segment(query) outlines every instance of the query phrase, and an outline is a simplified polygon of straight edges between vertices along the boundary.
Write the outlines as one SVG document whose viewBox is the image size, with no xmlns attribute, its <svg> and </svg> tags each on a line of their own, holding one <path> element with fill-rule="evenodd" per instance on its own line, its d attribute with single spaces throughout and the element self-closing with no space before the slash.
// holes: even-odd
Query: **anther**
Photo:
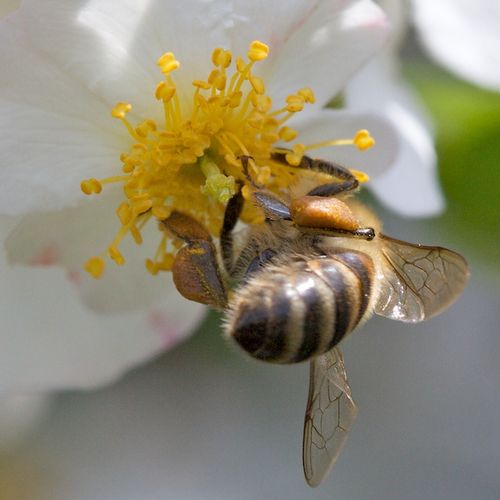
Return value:
<svg viewBox="0 0 500 500">
<path fill-rule="evenodd" d="M 171 52 L 167 52 L 158 59 L 157 64 L 160 68 L 161 72 L 166 75 L 180 67 L 180 61 L 176 60 L 174 54 Z"/>
<path fill-rule="evenodd" d="M 111 115 L 115 118 L 119 119 L 123 119 L 127 113 L 131 111 L 132 107 L 132 105 L 128 103 L 122 102 L 120 102 L 115 105 L 111 112 Z"/>
<path fill-rule="evenodd" d="M 269 48 L 265 43 L 258 41 L 254 41 L 250 44 L 247 56 L 252 61 L 259 61 L 267 58 L 269 53 Z"/>
<path fill-rule="evenodd" d="M 368 130 L 364 129 L 360 129 L 355 135 L 353 139 L 353 143 L 361 150 L 365 150 L 370 148 L 375 145 L 375 141 L 368 131 Z"/>
<path fill-rule="evenodd" d="M 296 144 L 292 147 L 292 151 L 286 154 L 286 162 L 293 166 L 297 166 L 300 164 L 306 148 L 304 144 L 299 143 L 297 144 Z"/>
<path fill-rule="evenodd" d="M 99 194 L 102 190 L 102 185 L 97 179 L 93 178 L 91 179 L 85 180 L 81 182 L 80 186 L 83 193 L 87 195 L 94 194 Z"/>
<path fill-rule="evenodd" d="M 300 89 L 298 92 L 298 96 L 299 94 L 303 98 L 306 103 L 315 103 L 315 96 L 311 88 L 305 87 L 307 88 Z"/>
<path fill-rule="evenodd" d="M 147 270 L 153 275 L 157 275 L 158 273 L 158 268 L 156 264 L 149 258 L 148 257 L 145 261 L 145 265 Z"/>
<path fill-rule="evenodd" d="M 369 176 L 365 173 L 364 172 L 353 169 L 349 169 L 350 173 L 357 179 L 359 183 L 365 183 L 369 181 Z"/>
<path fill-rule="evenodd" d="M 305 101 L 303 96 L 297 95 L 292 95 L 294 94 L 287 96 L 286 101 L 287 105 L 286 108 L 289 112 L 293 113 L 301 111 L 303 109 Z"/>
<path fill-rule="evenodd" d="M 116 212 L 117 215 L 120 220 L 121 224 L 124 226 L 128 225 L 131 220 L 132 216 L 131 212 L 130 207 L 127 202 L 122 202 L 117 209 Z"/>
<path fill-rule="evenodd" d="M 215 66 L 219 66 L 225 68 L 227 68 L 231 63 L 232 55 L 230 51 L 225 50 L 221 48 L 216 48 L 212 53 L 212 62 Z"/>
<path fill-rule="evenodd" d="M 211 88 L 211 86 L 209 83 L 202 80 L 193 80 L 192 83 L 193 86 L 200 89 L 205 90 L 207 90 Z"/>
<path fill-rule="evenodd" d="M 97 279 L 101 276 L 104 271 L 105 267 L 105 262 L 103 258 L 99 257 L 92 257 L 86 262 L 85 266 L 85 270 L 93 277 Z"/>
<path fill-rule="evenodd" d="M 242 93 L 243 92 L 239 91 L 231 94 L 229 98 L 229 107 L 231 108 L 235 108 L 239 106 L 241 102 L 242 97 Z"/>
<path fill-rule="evenodd" d="M 295 130 L 287 126 L 283 126 L 279 131 L 279 136 L 283 141 L 288 142 L 296 138 L 298 134 L 299 133 Z"/>
<path fill-rule="evenodd" d="M 166 102 L 170 101 L 175 94 L 176 92 L 176 87 L 168 84 L 164 81 L 162 81 L 157 86 L 155 91 L 155 95 L 156 99 L 165 101 Z"/>
</svg>

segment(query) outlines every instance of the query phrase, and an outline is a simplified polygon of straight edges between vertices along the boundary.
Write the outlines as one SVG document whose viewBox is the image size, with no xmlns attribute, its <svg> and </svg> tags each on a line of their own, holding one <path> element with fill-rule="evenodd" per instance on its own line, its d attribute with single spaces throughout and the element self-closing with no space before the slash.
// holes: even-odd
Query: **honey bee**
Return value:
<svg viewBox="0 0 500 500">
<path fill-rule="evenodd" d="M 218 251 L 206 229 L 190 216 L 176 212 L 162 222 L 163 228 L 186 242 L 175 258 L 172 275 L 177 288 L 183 297 L 224 310 L 225 332 L 255 359 L 276 363 L 295 363 L 310 360 L 310 378 L 303 436 L 303 463 L 305 478 L 309 486 L 317 486 L 325 477 L 341 451 L 357 411 L 348 382 L 343 357 L 338 345 L 346 336 L 365 322 L 373 313 L 404 322 L 417 322 L 436 316 L 459 297 L 469 277 L 467 264 L 462 256 L 445 248 L 408 243 L 383 235 L 376 217 L 350 194 L 358 188 L 358 182 L 349 170 L 333 163 L 304 156 L 298 168 L 317 171 L 331 175 L 332 182 L 320 185 L 303 195 L 284 200 L 254 184 L 253 197 L 256 205 L 265 212 L 266 224 L 246 229 L 242 243 L 235 246 L 233 232 L 241 214 L 243 199 L 240 191 L 227 203 Z M 273 160 L 286 163 L 285 153 L 276 153 Z M 241 157 L 247 172 L 250 157 Z"/>
</svg>

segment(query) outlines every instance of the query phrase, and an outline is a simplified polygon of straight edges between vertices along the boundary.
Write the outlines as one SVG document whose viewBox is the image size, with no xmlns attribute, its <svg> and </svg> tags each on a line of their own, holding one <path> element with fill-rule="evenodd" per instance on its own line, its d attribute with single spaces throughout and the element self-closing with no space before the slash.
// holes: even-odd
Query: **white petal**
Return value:
<svg viewBox="0 0 500 500">
<path fill-rule="evenodd" d="M 215 47 L 220 46 L 234 50 L 236 55 L 245 56 L 249 41 L 259 38 L 270 45 L 272 58 L 291 42 L 296 46 L 292 50 L 286 49 L 286 64 L 277 64 L 288 79 L 277 83 L 278 87 L 288 83 L 295 90 L 293 67 L 302 67 L 301 75 L 307 75 L 315 66 L 316 61 L 325 61 L 325 56 L 332 51 L 334 55 L 327 58 L 327 63 L 335 68 L 335 77 L 345 82 L 344 76 L 360 65 L 380 44 L 386 29 L 382 13 L 368 0 L 308 2 L 304 1 L 248 2 L 244 0 L 219 0 L 208 2 L 197 0 L 178 2 L 159 0 L 126 1 L 117 6 L 114 0 L 79 0 L 70 4 L 61 0 L 45 0 L 43 4 L 35 0 L 27 0 L 21 11 L 24 31 L 29 33 L 41 53 L 87 86 L 110 105 L 119 100 L 130 101 L 140 116 L 156 117 L 161 111 L 151 97 L 154 89 L 161 76 L 156 65 L 156 59 L 166 51 L 173 51 L 181 63 L 181 69 L 174 74 L 181 96 L 187 91 L 191 94 L 191 80 L 205 78 L 211 69 L 210 54 Z M 297 49 L 305 61 L 297 65 Z"/>
<path fill-rule="evenodd" d="M 212 1 L 188 0 L 181 2 L 158 0 L 125 1 L 118 4 L 113 0 L 80 0 L 70 4 L 61 0 L 47 0 L 42 4 L 36 0 L 28 0 L 23 7 L 22 18 L 41 52 L 72 75 L 77 80 L 83 82 L 111 106 L 116 102 L 125 100 L 132 103 L 137 114 L 144 117 L 158 117 L 162 111 L 152 97 L 157 83 L 163 78 L 155 62 L 164 52 L 173 51 L 181 64 L 181 69 L 174 74 L 181 98 L 187 94 L 192 95 L 192 79 L 205 79 L 213 68 L 210 57 L 213 49 L 219 46 L 235 50 L 245 57 L 249 42 L 257 38 L 280 40 L 300 19 L 309 9 L 307 2 L 274 2 L 259 6 L 256 2 L 218 0 Z"/>
<path fill-rule="evenodd" d="M 268 89 L 277 106 L 284 102 L 287 95 L 295 92 L 302 87 L 311 87 L 316 95 L 317 102 L 314 107 L 308 106 L 299 115 L 304 115 L 325 104 L 345 86 L 349 78 L 383 45 L 388 33 L 388 27 L 385 16 L 377 6 L 368 0 L 341 2 L 337 0 L 326 0 L 317 6 L 289 36 L 279 51 L 276 60 L 271 61 L 272 66 L 266 69 L 269 75 Z"/>
<path fill-rule="evenodd" d="M 189 0 L 182 2 L 168 2 L 157 0 L 147 0 L 118 2 L 111 0 L 81 0 L 69 3 L 59 0 L 48 0 L 43 3 L 34 0 L 26 2 L 22 20 L 29 26 L 43 53 L 57 64 L 63 67 L 76 79 L 83 82 L 110 105 L 123 100 L 131 102 L 139 115 L 153 118 L 161 112 L 153 96 L 156 85 L 163 78 L 155 62 L 166 51 L 173 51 L 183 65 L 183 71 L 177 72 L 176 77 L 191 87 L 191 80 L 200 76 L 195 69 L 202 60 L 204 66 L 198 69 L 203 79 L 208 73 L 211 49 L 228 42 L 224 34 L 222 14 L 228 9 L 223 1 L 207 2 Z"/>
<path fill-rule="evenodd" d="M 37 426 L 41 424 L 48 415 L 52 398 L 50 395 L 44 393 L 38 394 L 10 394 L 0 393 L 0 454 L 10 451 L 17 446 L 29 436 Z"/>
<path fill-rule="evenodd" d="M 380 0 L 379 3 L 387 17 L 391 28 L 390 37 L 387 42 L 384 49 L 385 52 L 389 51 L 394 53 L 398 52 L 402 42 L 407 34 L 408 28 L 408 20 L 409 14 L 406 2 L 399 0 Z"/>
<path fill-rule="evenodd" d="M 62 67 L 57 66 L 34 51 L 19 25 L 21 18 L 18 12 L 1 21 L 0 38 L 0 64 L 2 68 L 2 77 L 0 81 L 0 166 L 3 180 L 0 186 L 0 213 L 9 214 L 23 213 L 37 209 L 48 210 L 75 203 L 84 197 L 79 188 L 82 179 L 94 176 L 99 177 L 116 171 L 119 153 L 127 148 L 129 143 L 122 126 L 110 117 L 109 108 L 88 89 L 71 78 Z"/>
<path fill-rule="evenodd" d="M 0 333 L 0 379 L 3 391 L 18 390 L 42 390 L 62 388 L 94 387 L 114 380 L 127 369 L 146 360 L 178 342 L 192 331 L 204 313 L 204 307 L 185 300 L 178 293 L 166 294 L 142 313 L 124 312 L 119 314 L 101 315 L 93 313 L 80 302 L 77 290 L 72 283 L 73 278 L 60 268 L 52 267 L 6 267 L 3 257 L 0 263 L 0 315 L 2 322 Z M 1 234 L 9 233 L 15 221 L 2 219 L 0 223 Z"/>
<path fill-rule="evenodd" d="M 338 163 L 347 167 L 363 171 L 367 173 L 371 179 L 381 175 L 395 160 L 398 155 L 398 141 L 397 134 L 390 123 L 382 116 L 372 112 L 361 113 L 339 110 L 325 109 L 308 120 L 301 122 L 298 128 L 300 142 L 307 145 L 333 139 L 352 139 L 359 129 L 368 129 L 376 141 L 376 145 L 368 150 L 362 151 L 354 146 L 337 146 L 315 149 L 310 151 L 311 156 L 318 157 Z"/>
<path fill-rule="evenodd" d="M 391 209 L 405 216 L 431 216 L 443 211 L 444 203 L 436 172 L 436 157 L 429 122 L 416 98 L 409 89 L 395 79 L 386 61 L 378 59 L 365 68 L 351 83 L 346 94 L 348 108 L 358 112 L 367 111 L 378 113 L 391 123 L 398 134 L 398 155 L 385 174 L 373 180 L 370 185 L 380 200 Z"/>
<path fill-rule="evenodd" d="M 143 233 L 143 245 L 136 245 L 130 234 L 123 240 L 120 249 L 126 261 L 124 266 L 118 266 L 109 258 L 103 277 L 98 280 L 91 278 L 84 270 L 85 262 L 92 256 L 102 254 L 113 240 L 120 227 L 119 219 L 115 216 L 116 208 L 122 200 L 121 193 L 116 195 L 100 195 L 77 207 L 54 212 L 30 215 L 22 219 L 9 234 L 6 240 L 7 255 L 10 263 L 32 266 L 62 266 L 68 272 L 68 276 L 77 289 L 85 303 L 94 310 L 104 312 L 132 311 L 146 307 L 176 292 L 169 272 L 156 276 L 151 276 L 147 271 L 144 264 L 145 259 L 153 257 L 161 238 L 157 225 L 154 221 L 147 225 Z"/>
<path fill-rule="evenodd" d="M 425 46 L 436 60 L 461 77 L 477 84 L 493 90 L 500 91 L 500 3 L 496 0 L 413 0 L 414 19 L 420 36 Z"/>
<path fill-rule="evenodd" d="M 172 48 L 185 63 L 179 75 L 181 84 L 190 88 L 190 80 L 205 76 L 210 64 L 209 53 L 217 45 L 229 46 L 250 37 L 252 22 L 257 26 L 263 21 L 257 32 L 269 36 L 277 47 L 281 47 L 288 34 L 286 49 L 277 51 L 276 68 L 279 74 L 273 84 L 286 94 L 287 87 L 296 86 L 295 69 L 299 68 L 301 76 L 308 75 L 299 84 L 317 83 L 319 101 L 325 101 L 382 41 L 385 28 L 383 15 L 367 0 L 347 2 L 327 1 L 312 10 L 300 1 L 288 8 L 289 17 L 282 16 L 287 6 L 283 1 L 266 10 L 240 2 L 229 3 L 222 1 L 206 3 L 193 0 L 190 5 L 157 1 L 123 2 L 118 9 L 115 2 L 90 0 L 69 3 L 58 0 L 48 0 L 43 3 L 27 0 L 17 12 L 2 21 L 0 33 L 0 62 L 4 76 L 0 84 L 0 165 L 5 180 L 0 187 L 0 213 L 14 214 L 37 210 L 52 210 L 76 204 L 82 196 L 77 187 L 82 178 L 106 176 L 116 170 L 118 153 L 127 149 L 128 141 L 120 126 L 109 117 L 109 109 L 118 100 L 132 101 L 138 116 L 157 117 L 161 110 L 151 95 L 159 74 L 155 62 L 159 54 Z M 335 67 L 335 80 L 325 79 L 318 69 L 332 49 L 335 43 L 334 58 L 327 57 L 328 64 Z M 296 65 L 296 53 L 301 53 L 305 61 Z M 270 14 L 280 17 L 280 22 L 272 23 Z"/>
<path fill-rule="evenodd" d="M 125 100 L 133 103 L 135 114 L 144 117 L 158 117 L 161 110 L 152 94 L 160 75 L 156 63 L 157 57 L 167 50 L 174 50 L 184 64 L 175 79 L 191 92 L 191 79 L 206 77 L 210 66 L 210 53 L 215 46 L 248 45 L 253 25 L 257 34 L 270 38 L 278 47 L 289 32 L 300 23 L 310 8 L 306 2 L 277 2 L 265 9 L 246 2 L 201 2 L 197 0 L 182 3 L 158 1 L 123 2 L 118 6 L 111 0 L 64 2 L 60 0 L 33 1 L 27 0 L 15 14 L 3 20 L 0 31 L 0 64 L 3 76 L 0 83 L 0 164 L 4 180 L 0 188 L 0 213 L 15 214 L 38 210 L 52 210 L 76 204 L 82 197 L 78 187 L 82 178 L 107 176 L 115 172 L 119 153 L 127 149 L 129 142 L 121 124 L 110 118 L 109 110 L 118 101 Z M 349 18 L 339 7 L 334 5 L 338 23 Z M 279 16 L 280 22 L 271 21 Z"/>
</svg>

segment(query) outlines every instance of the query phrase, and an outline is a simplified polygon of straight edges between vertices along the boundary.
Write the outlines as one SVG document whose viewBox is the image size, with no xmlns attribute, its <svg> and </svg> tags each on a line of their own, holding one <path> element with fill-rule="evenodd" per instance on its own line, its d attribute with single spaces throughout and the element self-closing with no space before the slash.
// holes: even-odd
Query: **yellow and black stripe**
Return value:
<svg viewBox="0 0 500 500">
<path fill-rule="evenodd" d="M 229 334 L 251 355 L 258 359 L 279 363 L 294 363 L 313 358 L 330 350 L 358 325 L 367 314 L 375 276 L 373 263 L 369 255 L 353 250 L 339 250 L 327 256 L 318 256 L 311 259 L 294 259 L 289 263 L 264 267 L 239 289 L 229 309 L 226 323 Z"/>
</svg>

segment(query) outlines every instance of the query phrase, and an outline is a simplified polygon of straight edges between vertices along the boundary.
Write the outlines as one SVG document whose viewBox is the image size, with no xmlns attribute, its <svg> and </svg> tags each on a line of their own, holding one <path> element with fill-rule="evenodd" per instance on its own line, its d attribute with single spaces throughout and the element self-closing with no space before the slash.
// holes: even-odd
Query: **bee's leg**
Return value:
<svg viewBox="0 0 500 500">
<path fill-rule="evenodd" d="M 223 264 L 228 274 L 231 274 L 233 266 L 233 237 L 232 232 L 238 221 L 244 204 L 244 199 L 241 193 L 241 185 L 240 188 L 236 194 L 230 199 L 226 206 L 222 228 L 220 234 L 220 241 Z"/>
<path fill-rule="evenodd" d="M 174 211 L 168 218 L 161 221 L 161 226 L 177 237 L 184 241 L 186 245 L 180 249 L 176 255 L 172 270 L 173 278 L 176 287 L 180 294 L 190 300 L 222 309 L 226 307 L 227 301 L 227 296 L 223 280 L 220 273 L 216 255 L 216 251 L 210 235 L 203 225 L 190 216 Z"/>
<path fill-rule="evenodd" d="M 327 197 L 334 196 L 343 192 L 350 191 L 358 188 L 359 184 L 358 180 L 354 177 L 350 171 L 337 164 L 317 159 L 312 159 L 306 156 L 304 156 L 298 168 L 306 168 L 328 174 L 341 180 L 341 181 L 324 184 L 317 187 L 307 193 L 310 196 L 314 196 Z M 302 164 L 307 165 L 301 167 Z"/>
<path fill-rule="evenodd" d="M 277 152 L 272 154 L 272 159 L 281 163 L 283 163 L 295 168 L 315 171 L 327 174 L 340 180 L 339 181 L 325 184 L 317 187 L 310 191 L 307 195 L 314 196 L 327 197 L 336 195 L 343 192 L 355 189 L 359 186 L 359 182 L 348 169 L 338 164 L 324 160 L 311 158 L 307 156 L 303 156 L 300 163 L 295 166 L 289 164 L 286 160 L 286 153 L 282 152 Z"/>
<path fill-rule="evenodd" d="M 338 194 L 356 189 L 359 185 L 359 182 L 353 174 L 347 169 L 338 164 L 324 160 L 312 158 L 304 155 L 299 163 L 295 168 L 315 171 L 327 174 L 340 180 L 333 182 L 324 184 L 317 187 L 308 192 L 306 196 L 333 197 Z M 373 228 L 358 228 L 354 230 L 350 230 L 330 228 L 324 228 L 326 229 L 302 227 L 301 231 L 330 236 L 350 236 L 367 240 L 372 240 L 375 236 L 375 232 Z M 272 154 L 272 159 L 281 163 L 294 167 L 286 162 L 286 152 L 277 152 Z"/>
<path fill-rule="evenodd" d="M 347 180 L 354 178 L 351 172 L 346 168 L 336 163 L 320 159 L 314 159 L 306 155 L 302 156 L 301 162 L 297 165 L 292 165 L 287 162 L 286 157 L 287 153 L 283 152 L 276 152 L 271 154 L 271 158 L 276 161 L 294 168 L 317 171 L 317 172 L 321 172 L 340 179 Z"/>
<path fill-rule="evenodd" d="M 318 186 L 306 194 L 310 196 L 329 197 L 334 196 L 341 193 L 355 189 L 360 185 L 357 179 L 353 178 L 352 180 L 334 183 L 330 183 Z"/>
</svg>

